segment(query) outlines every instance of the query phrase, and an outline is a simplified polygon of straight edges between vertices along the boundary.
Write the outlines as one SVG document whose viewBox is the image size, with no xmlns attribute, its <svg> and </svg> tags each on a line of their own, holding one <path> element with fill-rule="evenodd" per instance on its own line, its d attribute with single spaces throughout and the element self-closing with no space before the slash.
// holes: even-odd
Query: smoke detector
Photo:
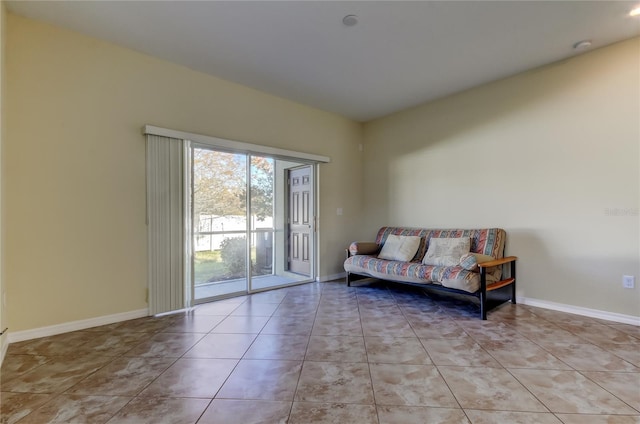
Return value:
<svg viewBox="0 0 640 424">
<path fill-rule="evenodd" d="M 346 26 L 355 26 L 358 22 L 358 17 L 355 15 L 346 15 L 342 20 L 343 24 Z"/>
<path fill-rule="evenodd" d="M 591 47 L 592 43 L 592 41 L 590 40 L 583 40 L 578 42 L 577 42 L 573 45 L 573 49 L 576 50 L 583 50 L 588 48 Z"/>
</svg>

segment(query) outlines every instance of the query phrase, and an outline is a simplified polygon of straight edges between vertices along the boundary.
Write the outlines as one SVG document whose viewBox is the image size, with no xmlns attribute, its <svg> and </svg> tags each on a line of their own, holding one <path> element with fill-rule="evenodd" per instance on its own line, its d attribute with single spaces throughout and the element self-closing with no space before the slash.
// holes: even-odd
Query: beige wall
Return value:
<svg viewBox="0 0 640 424">
<path fill-rule="evenodd" d="M 390 224 L 433 227 L 504 227 L 508 232 L 507 253 L 519 256 L 519 296 L 636 316 L 640 316 L 640 289 L 624 290 L 621 282 L 623 274 L 636 275 L 636 286 L 640 283 L 639 246 L 640 39 L 633 39 L 389 116 L 365 124 L 365 208 L 368 212 L 367 226 L 372 238 L 379 226 Z M 607 215 L 607 209 L 625 209 L 624 216 Z"/>
<path fill-rule="evenodd" d="M 266 94 L 72 32 L 9 14 L 7 41 L 7 131 L 2 172 L 5 183 L 5 265 L 12 332 L 145 308 L 146 268 L 145 187 L 145 152 L 141 127 L 145 124 L 328 156 L 333 162 L 321 166 L 320 217 L 320 277 L 342 272 L 342 248 L 357 235 L 356 223 L 361 214 L 361 155 L 357 147 L 362 141 L 362 126 L 347 119 Z M 345 215 L 336 217 L 336 207 L 344 207 Z"/>
<path fill-rule="evenodd" d="M 640 280 L 638 215 L 639 189 L 640 42 L 637 38 L 365 124 L 364 164 L 357 146 L 363 141 L 361 124 L 84 36 L 9 14 L 6 27 L 7 63 L 0 71 L 9 84 L 2 94 L 7 113 L 2 113 L 2 190 L 4 245 L 0 282 L 7 290 L 9 316 L 2 307 L 1 321 L 17 331 L 145 308 L 146 268 L 146 238 L 144 194 L 144 141 L 140 129 L 145 124 L 329 156 L 333 162 L 320 166 L 320 276 L 342 272 L 343 248 L 348 241 L 373 237 L 378 226 L 390 224 L 437 227 L 503 227 L 509 232 L 508 253 L 519 255 L 519 295 L 533 298 L 639 316 L 640 292 L 621 289 L 621 274 L 634 274 Z M 607 209 L 631 210 L 626 216 L 606 215 Z"/>
<path fill-rule="evenodd" d="M 5 42 L 6 14 L 4 1 L 0 1 L 0 331 L 4 330 L 8 325 L 7 310 L 4 300 L 5 296 L 4 273 L 5 269 L 3 265 L 3 238 L 4 220 L 2 196 L 3 191 L 2 168 L 2 156 L 5 127 L 3 117 L 5 112 L 4 107 L 4 80 L 5 74 L 4 70 L 5 66 Z M 5 345 L 7 339 L 8 333 L 4 333 L 0 338 L 0 363 L 2 359 L 2 350 Z"/>
</svg>

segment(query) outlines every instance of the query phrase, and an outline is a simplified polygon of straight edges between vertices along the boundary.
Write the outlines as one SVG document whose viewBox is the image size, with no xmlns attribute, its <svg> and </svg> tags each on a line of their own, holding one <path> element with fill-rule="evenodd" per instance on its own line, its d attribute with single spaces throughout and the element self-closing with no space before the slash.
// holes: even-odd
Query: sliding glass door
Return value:
<svg viewBox="0 0 640 424">
<path fill-rule="evenodd" d="M 305 168 L 310 172 L 312 166 L 297 162 L 243 153 L 226 152 L 195 144 L 191 149 L 192 277 L 193 281 L 192 290 L 194 303 L 313 280 L 314 276 L 312 256 L 308 257 L 308 267 L 301 272 L 297 261 L 292 263 L 291 246 L 293 241 L 291 233 L 291 183 L 290 174 L 293 169 Z M 309 222 L 307 229 L 308 235 L 305 242 L 310 248 L 306 255 L 313 251 L 313 235 L 315 230 Z M 306 179 L 311 187 L 311 174 Z"/>
<path fill-rule="evenodd" d="M 250 254 L 251 266 L 250 266 L 252 286 L 268 280 L 274 273 L 274 235 L 275 231 L 274 220 L 274 160 L 266 157 L 251 156 L 250 183 L 251 188 L 250 209 Z"/>
<path fill-rule="evenodd" d="M 247 160 L 246 155 L 218 151 L 195 147 L 192 153 L 192 202 L 193 248 L 193 278 L 195 287 L 194 300 L 227 295 L 247 291 L 246 248 L 247 208 Z"/>
</svg>

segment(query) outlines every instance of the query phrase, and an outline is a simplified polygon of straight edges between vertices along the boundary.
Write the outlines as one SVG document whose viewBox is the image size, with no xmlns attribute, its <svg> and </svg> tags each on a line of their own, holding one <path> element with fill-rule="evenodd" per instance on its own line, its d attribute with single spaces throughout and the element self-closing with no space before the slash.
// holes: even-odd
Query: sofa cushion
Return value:
<svg viewBox="0 0 640 424">
<path fill-rule="evenodd" d="M 400 227 L 381 227 L 378 232 L 375 241 L 379 245 L 383 244 L 389 234 L 399 235 L 417 236 L 422 238 L 418 251 L 412 261 L 421 261 L 425 254 L 429 240 L 434 237 L 443 238 L 447 237 L 452 238 L 469 237 L 471 240 L 471 252 L 484 254 L 499 259 L 503 257 L 506 232 L 502 229 L 497 228 L 481 229 L 432 229 Z"/>
<path fill-rule="evenodd" d="M 457 266 L 460 262 L 460 258 L 467 253 L 469 253 L 470 245 L 470 238 L 466 237 L 462 237 L 458 238 L 430 238 L 428 249 L 423 259 L 422 263 L 426 265 L 443 266 Z"/>
<path fill-rule="evenodd" d="M 480 286 L 479 273 L 466 270 L 459 266 L 449 267 L 432 266 L 414 262 L 403 262 L 381 259 L 371 255 L 356 255 L 348 258 L 343 265 L 346 272 L 368 275 L 377 278 L 388 280 L 404 282 L 428 284 L 432 283 L 463 290 L 472 293 L 476 292 Z"/>
<path fill-rule="evenodd" d="M 385 259 L 397 261 L 408 262 L 413 258 L 420 244 L 420 237 L 412 236 L 405 236 L 389 235 L 382 247 L 382 248 L 378 256 L 381 259 Z"/>
</svg>

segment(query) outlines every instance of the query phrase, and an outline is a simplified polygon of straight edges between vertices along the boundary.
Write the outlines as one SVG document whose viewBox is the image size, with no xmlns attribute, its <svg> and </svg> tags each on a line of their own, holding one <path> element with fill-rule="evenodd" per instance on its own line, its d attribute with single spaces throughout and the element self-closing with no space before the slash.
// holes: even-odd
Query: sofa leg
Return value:
<svg viewBox="0 0 640 424">
<path fill-rule="evenodd" d="M 483 320 L 487 320 L 487 312 L 486 297 L 486 293 L 484 293 L 480 292 L 480 311 L 481 319 Z"/>
<path fill-rule="evenodd" d="M 511 278 L 514 278 L 511 289 L 511 302 L 512 304 L 516 304 L 516 262 L 514 261 L 512 262 L 511 263 Z"/>
<path fill-rule="evenodd" d="M 481 268 L 480 276 L 480 280 L 481 285 L 479 294 L 480 306 L 480 314 L 482 320 L 487 320 L 487 307 L 486 302 L 487 298 L 486 283 L 486 272 L 485 268 Z"/>
</svg>

